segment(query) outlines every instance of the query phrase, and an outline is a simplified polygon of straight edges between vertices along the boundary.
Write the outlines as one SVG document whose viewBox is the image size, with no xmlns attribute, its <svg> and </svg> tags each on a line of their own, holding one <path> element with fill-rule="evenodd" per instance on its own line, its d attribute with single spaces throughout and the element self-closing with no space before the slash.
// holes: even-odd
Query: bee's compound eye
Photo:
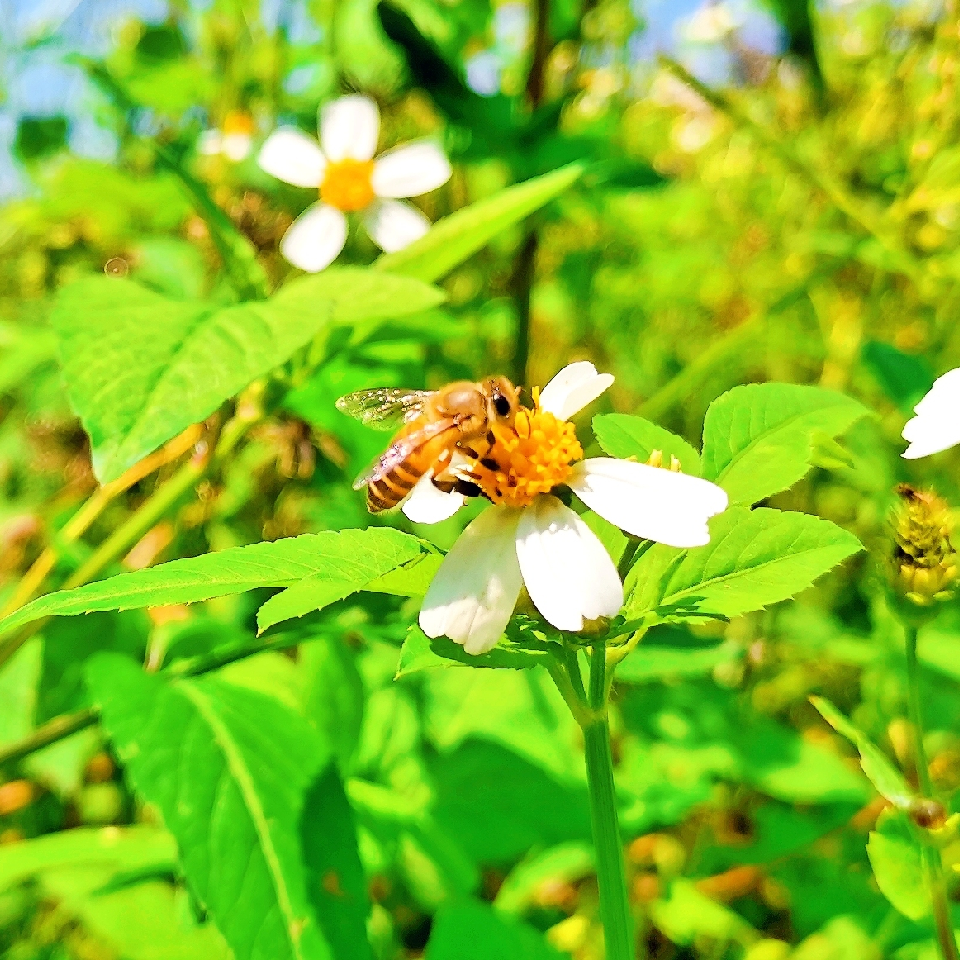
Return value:
<svg viewBox="0 0 960 960">
<path fill-rule="evenodd" d="M 497 414 L 502 417 L 506 417 L 510 413 L 511 407 L 509 400 L 504 395 L 498 395 L 494 400 L 494 407 Z"/>
</svg>

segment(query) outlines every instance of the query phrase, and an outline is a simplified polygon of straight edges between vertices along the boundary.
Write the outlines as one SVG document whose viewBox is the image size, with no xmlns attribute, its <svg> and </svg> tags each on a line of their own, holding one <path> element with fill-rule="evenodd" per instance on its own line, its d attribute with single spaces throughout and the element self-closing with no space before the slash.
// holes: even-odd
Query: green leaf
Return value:
<svg viewBox="0 0 960 960">
<path fill-rule="evenodd" d="M 663 646 L 642 642 L 616 667 L 616 680 L 634 683 L 648 682 L 671 677 L 699 676 L 711 673 L 718 665 L 729 663 L 742 658 L 744 651 L 742 645 L 735 643 L 726 643 L 709 647 L 695 647 Z"/>
<path fill-rule="evenodd" d="M 480 903 L 464 903 L 441 907 L 436 916 L 424 960 L 563 960 L 564 956 L 547 943 L 539 932 L 509 916 L 498 913 L 488 906 Z"/>
<path fill-rule="evenodd" d="M 48 871 L 83 865 L 96 865 L 118 871 L 131 871 L 151 868 L 172 870 L 176 862 L 176 846 L 170 833 L 155 827 L 136 826 L 121 828 L 78 828 L 3 846 L 0 850 L 0 891 Z"/>
<path fill-rule="evenodd" d="M 416 538 L 387 527 L 312 534 L 228 549 L 194 558 L 187 558 L 41 597 L 0 621 L 0 633 L 47 615 L 69 616 L 103 610 L 122 610 L 178 603 L 190 603 L 243 592 L 260 587 L 288 587 L 310 577 L 329 577 L 336 588 L 321 597 L 319 589 L 311 599 L 321 605 L 363 588 L 367 582 L 418 556 L 423 548 Z"/>
<path fill-rule="evenodd" d="M 327 936 L 366 912 L 365 890 L 356 886 L 358 856 L 341 809 L 331 809 L 322 802 L 329 790 L 328 750 L 312 727 L 298 714 L 271 698 L 212 679 L 168 681 L 146 673 L 119 656 L 107 654 L 92 659 L 86 671 L 92 695 L 101 708 L 102 723 L 139 794 L 157 806 L 179 846 L 181 867 L 195 893 L 240 960 L 348 960 L 330 949 L 341 935 Z M 333 873 L 328 885 L 342 894 L 335 904 L 324 902 L 317 888 L 314 872 Z M 315 831 L 328 829 L 344 836 L 319 850 Z M 363 957 L 362 930 L 351 957 Z M 323 910 L 334 906 L 332 918 Z M 314 858 L 305 864 L 304 851 Z"/>
<path fill-rule="evenodd" d="M 651 904 L 651 913 L 654 923 L 670 940 L 680 945 L 689 945 L 702 936 L 714 941 L 750 944 L 758 939 L 757 931 L 734 911 L 702 894 L 690 880 L 678 879 L 671 885 L 668 896 Z"/>
<path fill-rule="evenodd" d="M 328 742 L 336 756 L 342 770 L 348 770 L 358 745 L 364 710 L 364 688 L 354 652 L 342 637 L 320 636 L 300 648 L 298 665 L 303 676 L 304 688 L 302 697 L 304 714 Z"/>
<path fill-rule="evenodd" d="M 82 622 L 54 620 L 43 628 L 42 672 L 38 691 L 36 717 L 39 724 L 58 716 L 88 706 L 83 676 L 83 662 L 95 653 L 109 650 L 124 654 L 142 664 L 146 647 L 149 622 L 145 615 L 135 613 L 119 614 L 110 612 L 93 614 Z"/>
<path fill-rule="evenodd" d="M 87 932 L 113 949 L 105 955 L 123 956 L 126 960 L 228 960 L 232 956 L 217 929 L 210 924 L 199 925 L 185 907 L 186 892 L 163 879 L 177 873 L 177 852 L 175 840 L 167 831 L 150 826 L 73 829 L 4 846 L 0 851 L 0 892 L 28 880 L 36 880 L 44 897 L 56 900 L 67 912 L 79 918 Z"/>
<path fill-rule="evenodd" d="M 339 549 L 318 570 L 272 598 L 261 606 L 257 614 L 258 630 L 261 634 L 274 624 L 313 612 L 368 586 L 405 564 L 421 558 L 423 547 L 416 539 L 389 528 L 372 528 L 362 531 L 344 531 L 333 536 L 355 535 L 338 545 Z"/>
<path fill-rule="evenodd" d="M 344 266 L 292 281 L 268 300 L 224 306 L 207 301 L 172 300 L 126 279 L 87 277 L 62 289 L 50 318 L 57 335 L 68 395 L 92 440 L 94 470 L 102 483 L 112 480 L 156 448 L 207 416 L 253 381 L 275 369 L 328 325 L 391 317 L 428 308 L 442 301 L 442 293 L 415 280 Z"/>
<path fill-rule="evenodd" d="M 519 914 L 534 905 L 537 894 L 545 885 L 559 882 L 574 883 L 595 872 L 595 856 L 593 846 L 582 842 L 572 841 L 551 848 L 545 851 L 532 853 L 517 865 L 507 876 L 498 890 L 495 902 L 496 909 L 509 913 Z"/>
<path fill-rule="evenodd" d="M 831 702 L 821 697 L 813 696 L 811 702 L 829 724 L 856 747 L 860 754 L 863 772 L 881 795 L 897 807 L 903 809 L 909 809 L 914 805 L 916 798 L 903 776 L 893 765 L 879 748 L 875 745 L 845 717 L 841 714 Z"/>
<path fill-rule="evenodd" d="M 483 247 L 495 236 L 520 221 L 566 190 L 580 178 L 584 168 L 579 164 L 571 164 L 552 172 L 500 191 L 490 198 L 480 201 L 437 222 L 424 237 L 400 251 L 382 256 L 376 263 L 377 268 L 428 282 L 438 280 Z"/>
<path fill-rule="evenodd" d="M 826 572 L 862 548 L 857 537 L 826 520 L 804 514 L 761 508 L 753 510 L 735 506 L 712 520 L 710 544 L 681 552 L 658 544 L 644 554 L 628 575 L 627 618 L 631 619 L 655 611 L 664 619 L 678 612 L 701 612 L 731 617 L 768 606 L 798 594 Z"/>
<path fill-rule="evenodd" d="M 816 434 L 836 437 L 869 412 L 861 404 L 841 394 L 815 387 L 772 383 L 736 387 L 712 403 L 705 417 L 702 461 L 704 477 L 717 483 L 727 491 L 733 504 L 753 504 L 791 486 L 807 473 L 811 465 L 811 446 Z"/>
<path fill-rule="evenodd" d="M 543 664 L 549 654 L 545 651 L 528 650 L 514 647 L 498 646 L 486 653 L 474 656 L 465 652 L 462 646 L 444 637 L 429 639 L 415 623 L 409 629 L 402 648 L 396 675 L 396 679 L 421 671 L 463 665 L 480 668 L 494 668 L 520 670 Z"/>
<path fill-rule="evenodd" d="M 925 881 L 922 850 L 912 835 L 909 821 L 904 811 L 888 809 L 881 814 L 875 830 L 870 833 L 867 845 L 867 851 L 877 884 L 882 892 L 896 909 L 914 921 L 919 921 L 931 912 L 931 902 Z"/>
<path fill-rule="evenodd" d="M 599 444 L 609 456 L 624 459 L 635 459 L 644 463 L 655 449 L 661 451 L 668 466 L 672 455 L 679 461 L 683 471 L 696 476 L 700 475 L 700 455 L 686 440 L 655 424 L 636 416 L 621 414 L 604 414 L 593 417 L 592 428 Z"/>
</svg>

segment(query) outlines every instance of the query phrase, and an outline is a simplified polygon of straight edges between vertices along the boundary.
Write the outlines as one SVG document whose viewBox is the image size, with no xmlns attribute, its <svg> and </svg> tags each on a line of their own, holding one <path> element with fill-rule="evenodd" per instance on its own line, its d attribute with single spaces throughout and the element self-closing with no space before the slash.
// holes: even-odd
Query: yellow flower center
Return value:
<svg viewBox="0 0 960 960">
<path fill-rule="evenodd" d="M 573 425 L 556 417 L 551 413 L 537 408 L 533 410 L 522 409 L 517 412 L 512 427 L 498 422 L 492 428 L 495 441 L 485 455 L 471 467 L 470 478 L 493 503 L 514 507 L 528 506 L 538 494 L 547 493 L 568 479 L 573 463 L 583 457 L 582 448 L 577 439 Z M 539 392 L 534 391 L 535 403 Z"/>
<path fill-rule="evenodd" d="M 376 197 L 372 186 L 373 160 L 363 161 L 346 158 L 340 161 L 328 162 L 320 188 L 320 197 L 322 201 L 344 212 L 350 212 L 360 210 L 368 206 Z"/>
</svg>

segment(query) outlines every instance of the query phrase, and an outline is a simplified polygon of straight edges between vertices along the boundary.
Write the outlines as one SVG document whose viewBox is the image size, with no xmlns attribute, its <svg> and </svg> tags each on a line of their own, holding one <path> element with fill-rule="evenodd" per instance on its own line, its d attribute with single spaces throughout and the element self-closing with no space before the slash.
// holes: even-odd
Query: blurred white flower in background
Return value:
<svg viewBox="0 0 960 960">
<path fill-rule="evenodd" d="M 902 436 L 910 444 L 902 456 L 907 459 L 916 459 L 941 452 L 960 443 L 960 367 L 945 374 L 935 381 L 931 389 L 915 407 L 916 416 L 909 420 L 903 429 Z"/>
<path fill-rule="evenodd" d="M 584 459 L 570 418 L 603 393 L 613 382 L 612 375 L 598 373 L 591 362 L 568 364 L 540 393 L 534 390 L 534 409 L 520 408 L 513 425 L 493 424 L 495 442 L 481 460 L 456 467 L 461 478 L 477 485 L 493 504 L 469 524 L 441 564 L 425 596 L 418 622 L 428 637 L 448 636 L 471 654 L 484 653 L 496 644 L 513 613 L 523 585 L 542 616 L 557 629 L 581 631 L 586 622 L 618 614 L 624 600 L 620 576 L 606 549 L 584 520 L 552 492 L 566 485 L 588 508 L 631 535 L 678 547 L 692 547 L 709 543 L 708 519 L 727 508 L 728 495 L 715 484 L 696 477 L 646 464 L 606 457 Z M 419 483 L 402 509 L 418 522 L 436 522 L 452 516 L 465 500 L 458 492 L 441 493 L 427 476 Z"/>
<path fill-rule="evenodd" d="M 227 113 L 220 128 L 205 130 L 201 135 L 198 145 L 199 153 L 206 155 L 221 155 L 238 164 L 248 157 L 252 150 L 255 131 L 255 123 L 253 117 L 244 111 L 235 110 Z"/>
<path fill-rule="evenodd" d="M 431 224 L 418 209 L 397 199 L 419 196 L 441 186 L 452 175 L 449 163 L 441 148 L 427 139 L 396 147 L 375 158 L 379 129 L 379 114 L 376 104 L 366 96 L 352 95 L 336 99 L 321 110 L 319 126 L 320 144 L 294 128 L 281 128 L 270 135 L 261 150 L 257 161 L 266 172 L 292 185 L 319 190 L 320 200 L 306 209 L 285 234 L 279 250 L 291 263 L 309 272 L 321 271 L 335 259 L 345 244 L 347 233 L 346 213 L 358 211 L 373 240 L 386 252 L 400 250 L 424 235 Z"/>
<path fill-rule="evenodd" d="M 681 24 L 681 35 L 684 40 L 691 43 L 716 43 L 724 40 L 735 32 L 740 24 L 728 5 L 722 2 L 710 2 L 703 5 Z"/>
</svg>

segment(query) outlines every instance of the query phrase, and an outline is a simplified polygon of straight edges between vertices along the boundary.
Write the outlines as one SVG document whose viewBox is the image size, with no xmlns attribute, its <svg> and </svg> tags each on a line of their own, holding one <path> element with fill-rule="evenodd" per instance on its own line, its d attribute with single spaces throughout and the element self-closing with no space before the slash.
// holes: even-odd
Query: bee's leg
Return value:
<svg viewBox="0 0 960 960">
<path fill-rule="evenodd" d="M 481 491 L 478 485 L 470 480 L 445 471 L 439 475 L 432 478 L 433 485 L 443 493 L 450 493 L 455 491 L 466 497 L 471 498 L 481 495 Z"/>
<path fill-rule="evenodd" d="M 476 483 L 462 478 L 457 478 L 455 482 L 454 489 L 463 496 L 469 498 L 473 498 L 482 495 L 482 490 Z"/>
</svg>

